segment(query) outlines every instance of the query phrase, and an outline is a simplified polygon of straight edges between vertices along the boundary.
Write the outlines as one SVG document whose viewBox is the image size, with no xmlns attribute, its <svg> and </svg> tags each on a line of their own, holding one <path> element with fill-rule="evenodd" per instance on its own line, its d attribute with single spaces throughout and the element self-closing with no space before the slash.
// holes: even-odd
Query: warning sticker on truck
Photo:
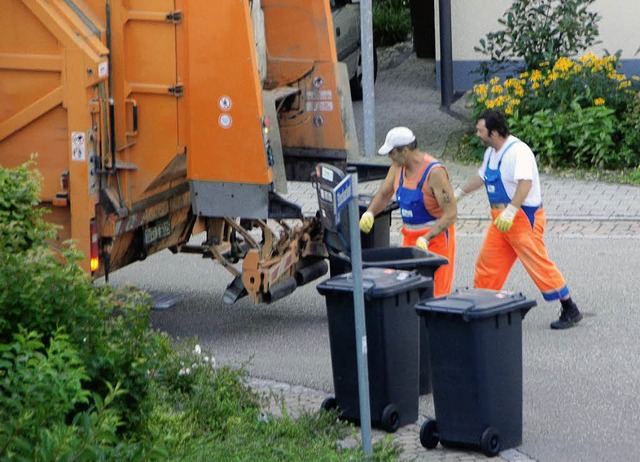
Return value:
<svg viewBox="0 0 640 462">
<path fill-rule="evenodd" d="M 71 140 L 72 160 L 77 161 L 86 161 L 86 136 L 84 132 L 74 131 L 71 135 Z"/>
</svg>

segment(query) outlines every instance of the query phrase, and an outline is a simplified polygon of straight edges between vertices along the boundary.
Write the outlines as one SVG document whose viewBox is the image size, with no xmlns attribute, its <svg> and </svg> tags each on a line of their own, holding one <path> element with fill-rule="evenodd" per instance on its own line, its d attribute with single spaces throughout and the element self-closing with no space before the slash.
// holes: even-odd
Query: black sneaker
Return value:
<svg viewBox="0 0 640 462">
<path fill-rule="evenodd" d="M 571 328 L 581 320 L 582 320 L 583 316 L 578 309 L 575 303 L 571 302 L 571 304 L 567 306 L 563 306 L 558 320 L 551 323 L 550 326 L 553 329 L 564 329 Z"/>
</svg>

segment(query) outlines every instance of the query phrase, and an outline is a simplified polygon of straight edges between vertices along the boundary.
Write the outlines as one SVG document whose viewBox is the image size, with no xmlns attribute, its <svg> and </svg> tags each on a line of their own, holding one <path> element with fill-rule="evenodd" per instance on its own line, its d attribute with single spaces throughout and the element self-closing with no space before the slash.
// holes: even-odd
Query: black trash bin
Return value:
<svg viewBox="0 0 640 462">
<path fill-rule="evenodd" d="M 346 273 L 351 271 L 349 259 L 344 252 L 350 252 L 351 244 L 348 216 L 344 210 L 341 219 L 334 230 L 327 229 L 325 232 L 325 242 L 329 250 L 329 259 L 330 275 L 334 276 Z M 373 227 L 369 233 L 360 232 L 361 249 L 363 253 L 368 250 L 382 248 L 389 248 L 390 244 L 390 231 L 392 216 L 392 212 L 398 208 L 398 204 L 392 201 L 383 211 L 376 215 Z M 359 194 L 358 197 L 359 217 L 366 211 L 373 197 L 369 194 Z"/>
<path fill-rule="evenodd" d="M 448 264 L 448 259 L 444 257 L 416 247 L 389 247 L 385 248 L 362 249 L 362 259 L 363 267 L 381 267 L 404 270 L 414 270 L 423 276 L 433 279 L 435 271 L 443 264 Z M 420 323 L 420 358 L 419 395 L 431 393 L 431 373 L 429 349 L 428 332 L 425 323 Z M 350 257 L 343 253 L 336 253 L 329 249 L 329 255 L 331 275 L 347 273 L 351 271 Z M 424 299 L 433 298 L 433 284 L 430 289 L 424 292 Z"/>
<path fill-rule="evenodd" d="M 529 309 L 536 305 L 535 300 L 527 300 L 522 294 L 478 289 L 463 289 L 446 296 L 422 301 L 415 306 L 417 311 L 428 327 L 431 359 L 433 396 L 436 420 L 427 420 L 421 425 L 420 438 L 422 445 L 428 449 L 434 449 L 439 441 L 444 446 L 465 446 L 479 448 L 486 456 L 495 456 L 502 450 L 522 444 L 522 321 Z"/>
<path fill-rule="evenodd" d="M 360 233 L 363 267 L 381 267 L 405 270 L 415 270 L 424 276 L 432 278 L 436 270 L 442 265 L 449 263 L 446 258 L 415 247 L 400 248 L 396 247 L 389 247 L 390 237 L 391 214 L 399 205 L 393 201 L 376 217 L 373 228 L 369 234 Z M 335 189 L 345 177 L 344 172 L 334 166 L 327 164 L 318 164 L 312 176 L 312 180 L 317 190 L 319 213 L 325 228 L 324 240 L 329 254 L 330 275 L 334 277 L 351 271 L 350 238 L 348 210 L 344 209 L 340 214 L 336 214 L 332 201 Z M 419 394 L 426 394 L 431 391 L 430 366 L 427 329 L 416 316 L 415 320 L 420 326 L 420 359 Z M 364 213 L 370 204 L 371 196 L 366 194 L 360 194 L 358 198 L 359 214 Z M 424 292 L 424 298 L 432 298 L 433 289 Z"/>
<path fill-rule="evenodd" d="M 389 247 L 390 243 L 390 232 L 392 216 L 392 212 L 400 207 L 397 202 L 393 201 L 382 210 L 375 218 L 374 225 L 369 233 L 360 232 L 361 248 L 366 249 Z M 372 194 L 360 193 L 358 197 L 359 216 L 366 212 L 372 199 Z M 349 232 L 348 227 L 344 233 L 347 237 Z M 348 220 L 346 219 L 341 222 L 348 225 Z"/>
<path fill-rule="evenodd" d="M 371 417 L 372 425 L 394 433 L 399 427 L 416 421 L 418 417 L 418 379 L 419 361 L 417 352 L 419 345 L 419 327 L 416 321 L 414 307 L 432 285 L 432 280 L 413 272 L 380 268 L 365 268 L 363 272 L 363 288 L 365 304 L 365 324 L 367 343 Z M 335 397 L 327 398 L 322 407 L 326 409 L 338 408 L 342 419 L 358 423 L 360 418 L 357 357 L 353 295 L 354 283 L 352 272 L 334 277 L 319 284 L 317 289 L 326 299 L 331 356 Z"/>
</svg>

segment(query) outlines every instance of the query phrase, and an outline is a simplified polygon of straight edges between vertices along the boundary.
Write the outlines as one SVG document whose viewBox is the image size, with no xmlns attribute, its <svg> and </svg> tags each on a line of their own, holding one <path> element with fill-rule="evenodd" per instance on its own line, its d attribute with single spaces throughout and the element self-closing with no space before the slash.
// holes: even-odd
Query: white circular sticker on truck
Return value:
<svg viewBox="0 0 640 462">
<path fill-rule="evenodd" d="M 71 134 L 71 142 L 72 160 L 77 161 L 86 161 L 86 136 L 84 132 L 78 131 L 73 131 Z"/>
<path fill-rule="evenodd" d="M 219 100 L 219 107 L 224 111 L 228 111 L 232 106 L 232 101 L 230 97 L 226 96 L 222 96 Z"/>
<path fill-rule="evenodd" d="M 232 124 L 232 119 L 231 115 L 227 114 L 221 114 L 219 118 L 219 124 L 222 128 L 226 129 L 230 127 Z"/>
</svg>

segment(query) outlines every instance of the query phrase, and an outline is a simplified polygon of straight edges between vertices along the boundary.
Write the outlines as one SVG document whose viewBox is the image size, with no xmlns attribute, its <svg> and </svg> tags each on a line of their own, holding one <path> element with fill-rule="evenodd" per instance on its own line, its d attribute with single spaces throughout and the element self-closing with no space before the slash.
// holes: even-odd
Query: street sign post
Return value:
<svg viewBox="0 0 640 462">
<path fill-rule="evenodd" d="M 371 425 L 367 344 L 364 304 L 362 269 L 362 257 L 359 224 L 359 212 L 357 200 L 353 200 L 357 195 L 357 169 L 350 166 L 347 170 L 347 175 L 334 189 L 335 208 L 339 215 L 341 210 L 348 204 L 348 214 L 350 234 L 352 275 L 354 280 L 354 289 L 353 293 L 357 356 L 360 415 L 363 449 L 366 456 L 372 452 L 371 433 Z"/>
</svg>

